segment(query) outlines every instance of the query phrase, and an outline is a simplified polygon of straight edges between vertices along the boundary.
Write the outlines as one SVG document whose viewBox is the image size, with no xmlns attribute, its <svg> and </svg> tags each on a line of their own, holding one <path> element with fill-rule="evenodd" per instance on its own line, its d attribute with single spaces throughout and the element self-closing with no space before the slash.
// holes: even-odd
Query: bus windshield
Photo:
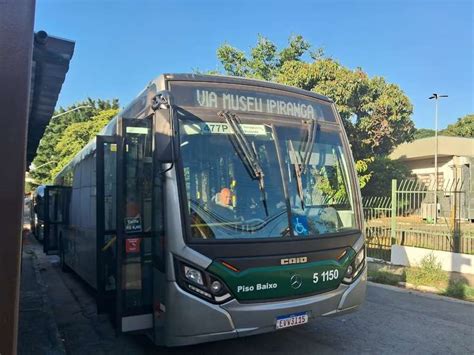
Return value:
<svg viewBox="0 0 474 355">
<path fill-rule="evenodd" d="M 294 236 L 318 235 L 356 229 L 353 203 L 353 199 L 347 166 L 348 159 L 344 152 L 339 132 L 322 131 L 318 126 L 314 130 L 303 125 L 299 128 L 277 127 L 276 131 L 281 152 L 281 158 L 288 181 L 287 190 L 290 203 L 292 228 Z"/>
<path fill-rule="evenodd" d="M 191 234 L 192 238 L 210 240 L 296 237 L 302 238 L 356 228 L 351 194 L 348 182 L 346 162 L 339 134 L 322 131 L 302 121 L 300 127 L 295 124 L 252 122 L 243 121 L 238 124 L 240 128 L 233 128 L 229 121 L 207 122 L 197 119 L 185 118 L 180 120 L 180 147 L 184 171 L 184 176 Z M 240 143 L 235 136 L 241 134 L 245 143 Z M 242 144 L 246 145 L 247 153 L 243 153 Z M 261 171 L 260 175 L 255 173 L 255 166 Z"/>
</svg>

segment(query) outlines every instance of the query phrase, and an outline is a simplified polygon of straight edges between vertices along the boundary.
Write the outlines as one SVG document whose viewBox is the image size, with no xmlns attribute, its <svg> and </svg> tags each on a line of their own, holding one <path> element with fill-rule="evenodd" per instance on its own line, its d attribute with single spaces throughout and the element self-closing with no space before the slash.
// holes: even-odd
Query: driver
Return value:
<svg viewBox="0 0 474 355">
<path fill-rule="evenodd" d="M 232 192 L 229 188 L 225 187 L 224 186 L 215 196 L 215 202 L 216 204 L 221 206 L 232 210 L 233 209 L 232 200 Z"/>
</svg>

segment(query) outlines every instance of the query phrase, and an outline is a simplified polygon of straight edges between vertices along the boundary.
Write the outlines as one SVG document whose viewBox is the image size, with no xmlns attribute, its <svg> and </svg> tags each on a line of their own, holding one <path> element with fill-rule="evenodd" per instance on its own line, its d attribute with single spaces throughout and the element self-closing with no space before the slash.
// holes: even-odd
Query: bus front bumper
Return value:
<svg viewBox="0 0 474 355">
<path fill-rule="evenodd" d="M 367 279 L 367 269 L 365 269 L 356 281 L 350 285 L 341 284 L 337 289 L 321 294 L 301 298 L 282 301 L 255 303 L 240 303 L 234 299 L 222 305 L 211 304 L 184 291 L 174 282 L 170 283 L 168 298 L 169 302 L 166 307 L 166 327 L 161 329 L 155 329 L 155 340 L 159 345 L 174 346 L 181 346 L 251 335 L 274 331 L 277 317 L 300 312 L 308 312 L 310 321 L 321 316 L 330 316 L 344 314 L 355 310 L 361 305 L 365 298 Z"/>
</svg>

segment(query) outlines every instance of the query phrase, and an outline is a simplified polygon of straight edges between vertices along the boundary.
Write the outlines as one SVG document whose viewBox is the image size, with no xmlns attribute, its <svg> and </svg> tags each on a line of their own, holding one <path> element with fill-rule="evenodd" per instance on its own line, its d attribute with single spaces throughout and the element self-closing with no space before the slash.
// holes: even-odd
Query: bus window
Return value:
<svg viewBox="0 0 474 355">
<path fill-rule="evenodd" d="M 116 172 L 116 155 L 117 145 L 115 144 L 105 143 L 104 155 L 103 159 L 104 163 L 103 171 L 104 177 L 104 229 L 107 231 L 111 231 L 116 229 L 116 185 L 117 181 Z"/>
<path fill-rule="evenodd" d="M 152 285 L 151 238 L 144 237 L 143 233 L 151 232 L 151 228 L 152 174 L 151 144 L 148 134 L 141 134 L 127 133 L 125 147 L 125 199 L 124 228 L 127 238 L 122 240 L 123 244 L 122 249 L 123 253 L 122 288 L 124 292 L 123 302 L 124 314 L 134 314 L 150 307 L 152 302 L 151 295 Z"/>
</svg>

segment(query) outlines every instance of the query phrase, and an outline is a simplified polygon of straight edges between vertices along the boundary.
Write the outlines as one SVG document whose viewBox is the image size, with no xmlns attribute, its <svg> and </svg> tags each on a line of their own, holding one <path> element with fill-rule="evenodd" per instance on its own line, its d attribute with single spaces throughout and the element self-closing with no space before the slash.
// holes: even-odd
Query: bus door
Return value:
<svg viewBox="0 0 474 355">
<path fill-rule="evenodd" d="M 96 246 L 97 298 L 97 309 L 98 313 L 109 312 L 113 314 L 115 312 L 117 253 L 117 230 L 116 226 L 117 202 L 117 159 L 118 141 L 117 137 L 109 136 L 97 136 L 96 143 L 96 225 L 97 244 Z"/>
<path fill-rule="evenodd" d="M 67 223 L 68 204 L 69 198 L 70 188 L 62 186 L 46 186 L 44 194 L 44 228 L 43 251 L 47 254 L 59 254 L 59 238 L 60 226 Z"/>
<path fill-rule="evenodd" d="M 117 191 L 117 281 L 116 313 L 118 331 L 124 332 L 153 328 L 152 305 L 153 301 L 152 252 L 152 194 L 153 190 L 152 127 L 152 119 L 121 119 L 118 123 L 120 135 L 118 143 L 119 154 L 118 158 Z"/>
</svg>

